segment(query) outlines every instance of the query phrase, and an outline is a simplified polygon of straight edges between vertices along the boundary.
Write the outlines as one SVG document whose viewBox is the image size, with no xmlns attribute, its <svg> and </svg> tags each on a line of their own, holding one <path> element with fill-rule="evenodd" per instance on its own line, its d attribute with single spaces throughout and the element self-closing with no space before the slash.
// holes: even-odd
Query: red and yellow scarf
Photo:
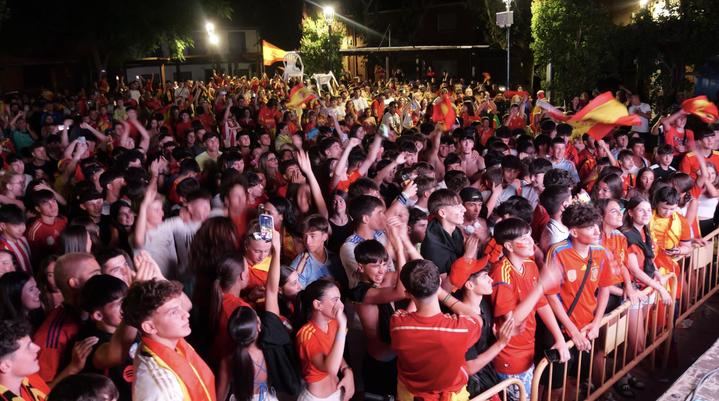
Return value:
<svg viewBox="0 0 719 401">
<path fill-rule="evenodd" d="M 155 361 L 161 366 L 171 371 L 178 379 L 182 385 L 186 401 L 216 401 L 215 386 L 215 378 L 213 373 L 207 365 L 191 346 L 183 339 L 178 342 L 175 350 L 169 348 L 147 337 L 142 337 L 143 350 L 150 354 Z"/>
<path fill-rule="evenodd" d="M 27 377 L 22 381 L 20 394 L 15 394 L 6 387 L 0 384 L 0 400 L 7 401 L 44 401 L 47 397 L 47 393 L 49 393 L 49 389 L 45 382 L 36 374 Z"/>
</svg>

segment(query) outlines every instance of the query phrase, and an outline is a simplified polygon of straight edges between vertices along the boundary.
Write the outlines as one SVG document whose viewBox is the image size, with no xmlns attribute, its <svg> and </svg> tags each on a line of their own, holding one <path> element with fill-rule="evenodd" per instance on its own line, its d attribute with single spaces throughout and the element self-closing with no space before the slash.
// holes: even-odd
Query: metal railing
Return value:
<svg viewBox="0 0 719 401">
<path fill-rule="evenodd" d="M 715 294 L 719 289 L 719 229 L 716 229 L 703 238 L 707 243 L 705 246 L 693 249 L 690 254 L 676 260 L 680 267 L 679 274 L 679 280 L 683 280 L 683 285 L 684 289 L 683 294 L 676 294 L 679 298 L 678 307 L 679 314 L 676 324 L 680 323 L 686 319 L 709 298 Z"/>
<path fill-rule="evenodd" d="M 527 395 L 523 383 L 518 379 L 512 377 L 501 382 L 471 399 L 470 401 L 487 401 L 492 399 L 496 395 L 503 394 L 499 397 L 503 401 L 509 401 L 508 392 L 510 386 L 516 386 L 519 390 L 519 397 L 518 401 L 527 401 Z"/>
<path fill-rule="evenodd" d="M 591 349 L 586 356 L 576 357 L 571 367 L 558 363 L 550 364 L 545 357 L 536 365 L 532 385 L 531 400 L 583 400 L 592 401 L 598 399 L 616 382 L 647 357 L 651 358 L 652 368 L 656 361 L 656 353 L 663 345 L 663 364 L 668 360 L 673 329 L 674 303 L 667 305 L 660 305 L 660 298 L 651 287 L 641 291 L 649 297 L 655 299 L 654 303 L 638 309 L 632 309 L 632 305 L 627 301 L 602 319 L 599 337 L 591 341 Z M 673 274 L 666 277 L 674 300 L 676 296 L 677 280 Z M 642 313 L 633 319 L 636 323 L 632 328 L 630 322 L 630 313 Z M 546 384 L 542 377 L 548 369 Z M 641 327 L 645 335 L 636 335 Z M 572 341 L 568 341 L 568 345 L 571 350 L 574 346 Z M 631 339 L 634 345 L 631 352 L 629 345 Z M 556 378 L 556 374 L 561 375 L 559 384 Z M 560 386 L 552 386 L 552 382 Z"/>
</svg>

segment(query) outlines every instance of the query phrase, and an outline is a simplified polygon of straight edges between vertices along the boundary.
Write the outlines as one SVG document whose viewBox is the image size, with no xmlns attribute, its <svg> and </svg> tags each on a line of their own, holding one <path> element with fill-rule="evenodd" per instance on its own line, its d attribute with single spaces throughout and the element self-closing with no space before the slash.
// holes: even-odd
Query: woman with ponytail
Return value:
<svg viewBox="0 0 719 401">
<path fill-rule="evenodd" d="M 233 399 L 237 401 L 273 401 L 277 399 L 275 392 L 286 394 L 294 398 L 299 394 L 301 387 L 300 379 L 298 375 L 299 365 L 291 336 L 280 319 L 278 299 L 280 271 L 280 236 L 274 231 L 272 243 L 272 259 L 270 267 L 265 300 L 265 311 L 257 313 L 248 306 L 240 306 L 234 309 L 225 330 L 232 342 L 232 346 L 223 350 L 234 349 L 232 353 L 224 358 L 220 366 L 217 383 L 219 399 Z M 222 274 L 220 274 L 220 284 L 222 284 Z M 244 270 L 241 276 L 248 274 Z"/>
<path fill-rule="evenodd" d="M 343 358 L 343 353 L 345 346 L 347 327 L 347 319 L 344 313 L 344 308 L 338 287 L 332 282 L 321 278 L 309 284 L 300 294 L 300 310 L 296 312 L 307 321 L 297 332 L 296 339 L 302 374 L 307 386 L 299 396 L 298 401 L 347 401 L 354 395 L 354 380 L 352 370 Z"/>
</svg>

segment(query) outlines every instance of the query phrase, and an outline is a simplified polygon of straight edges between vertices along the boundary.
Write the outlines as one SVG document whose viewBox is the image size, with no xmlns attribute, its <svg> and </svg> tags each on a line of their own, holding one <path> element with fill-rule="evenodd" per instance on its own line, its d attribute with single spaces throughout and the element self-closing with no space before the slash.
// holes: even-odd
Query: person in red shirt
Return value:
<svg viewBox="0 0 719 401">
<path fill-rule="evenodd" d="M 693 149 L 695 140 L 693 131 L 689 129 L 685 128 L 688 113 L 681 109 L 661 121 L 664 131 L 664 143 L 673 147 L 675 157 L 685 154 L 688 150 Z"/>
<path fill-rule="evenodd" d="M 69 364 L 70 348 L 80 329 L 81 322 L 80 303 L 80 294 L 82 286 L 94 275 L 100 274 L 100 266 L 92 255 L 87 253 L 69 253 L 64 255 L 57 260 L 54 274 L 56 283 L 64 298 L 63 304 L 50 312 L 33 336 L 33 341 L 40 346 L 39 360 L 40 366 L 39 375 L 48 383 L 56 381 L 68 375 L 78 373 L 83 368 L 74 362 Z M 74 345 L 83 349 L 94 346 L 98 339 L 94 336 Z"/>
<path fill-rule="evenodd" d="M 524 110 L 524 103 L 519 104 L 514 104 L 510 106 L 509 116 L 507 120 L 507 126 L 510 130 L 519 129 L 525 129 L 527 124 L 526 121 L 526 116 Z"/>
<path fill-rule="evenodd" d="M 534 242 L 531 236 L 531 229 L 528 223 L 518 218 L 511 217 L 500 222 L 494 227 L 494 237 L 502 249 L 505 257 L 492 266 L 491 273 L 495 289 L 492 294 L 495 323 L 499 324 L 511 317 L 520 331 L 512 337 L 505 348 L 494 358 L 493 363 L 499 379 L 517 378 L 523 382 L 528 397 L 531 397 L 532 380 L 534 368 L 536 319 L 535 312 L 540 317 L 555 340 L 553 348 L 559 351 L 561 362 L 567 361 L 571 355 L 551 308 L 544 296 L 544 292 L 558 286 L 560 277 L 556 269 L 549 268 L 543 269 L 541 278 L 536 264 L 531 259 L 534 255 Z M 517 400 L 520 394 L 512 388 L 509 393 Z"/>
<path fill-rule="evenodd" d="M 39 369 L 38 354 L 40 347 L 33 342 L 30 336 L 31 328 L 30 324 L 24 321 L 2 320 L 0 324 L 0 337 L 3 341 L 0 345 L 0 396 L 3 400 L 12 401 L 45 401 L 50 389 L 38 374 Z"/>
<path fill-rule="evenodd" d="M 601 217 L 596 208 L 589 204 L 575 203 L 566 208 L 562 215 L 562 222 L 569 230 L 570 238 L 552 246 L 548 251 L 546 268 L 560 268 L 564 279 L 560 286 L 546 292 L 548 302 L 558 320 L 562 325 L 566 334 L 572 339 L 578 352 L 591 350 L 593 340 L 598 337 L 601 320 L 605 312 L 609 296 L 609 288 L 612 284 L 611 260 L 605 248 L 600 245 L 600 227 Z M 601 366 L 602 357 L 596 357 L 593 372 L 597 374 L 602 371 Z M 588 370 L 588 362 L 581 365 Z M 564 375 L 555 371 L 555 377 Z M 576 371 L 570 367 L 569 372 Z M 579 358 L 573 358 L 573 363 Z"/>
<path fill-rule="evenodd" d="M 44 189 L 31 193 L 30 198 L 31 203 L 39 216 L 30 226 L 27 232 L 27 237 L 32 253 L 36 257 L 43 257 L 60 251 L 60 235 L 67 224 L 67 219 L 59 215 L 59 210 L 57 201 L 52 191 Z"/>
<path fill-rule="evenodd" d="M 700 170 L 700 166 L 697 153 L 701 153 L 706 162 L 713 164 L 716 170 L 719 171 L 719 151 L 713 150 L 715 146 L 715 132 L 706 126 L 695 133 L 696 148 L 691 152 L 687 153 L 680 163 L 679 168 L 680 171 L 690 175 L 693 180 L 696 181 Z"/>
<path fill-rule="evenodd" d="M 418 259 L 406 264 L 400 274 L 400 279 L 411 299 L 418 309 L 414 312 L 399 310 L 390 320 L 390 330 L 392 349 L 397 355 L 398 380 L 397 397 L 398 401 L 410 401 L 420 398 L 426 401 L 450 400 L 455 401 L 466 401 L 469 397 L 466 387 L 468 372 L 465 365 L 465 354 L 469 348 L 477 342 L 481 334 L 481 322 L 467 316 L 446 315 L 441 312 L 437 295 L 440 285 L 439 268 L 429 260 Z"/>
<path fill-rule="evenodd" d="M 296 340 L 302 374 L 307 386 L 299 396 L 297 401 L 348 401 L 354 394 L 354 380 L 352 370 L 343 357 L 347 328 L 347 319 L 344 313 L 344 308 L 338 287 L 331 281 L 320 279 L 309 284 L 303 292 L 301 306 L 309 320 L 297 331 Z"/>
</svg>

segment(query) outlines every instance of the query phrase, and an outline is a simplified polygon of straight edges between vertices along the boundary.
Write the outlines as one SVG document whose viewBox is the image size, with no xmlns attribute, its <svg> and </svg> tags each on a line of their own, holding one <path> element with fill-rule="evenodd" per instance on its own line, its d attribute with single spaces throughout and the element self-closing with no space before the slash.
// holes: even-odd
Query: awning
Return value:
<svg viewBox="0 0 719 401">
<path fill-rule="evenodd" d="M 357 55 L 377 53 L 394 53 L 413 52 L 436 51 L 466 50 L 481 49 L 486 49 L 490 47 L 489 45 L 482 44 L 484 45 L 437 45 L 415 46 L 371 47 L 355 48 L 341 49 L 340 53 L 344 55 Z"/>
</svg>

